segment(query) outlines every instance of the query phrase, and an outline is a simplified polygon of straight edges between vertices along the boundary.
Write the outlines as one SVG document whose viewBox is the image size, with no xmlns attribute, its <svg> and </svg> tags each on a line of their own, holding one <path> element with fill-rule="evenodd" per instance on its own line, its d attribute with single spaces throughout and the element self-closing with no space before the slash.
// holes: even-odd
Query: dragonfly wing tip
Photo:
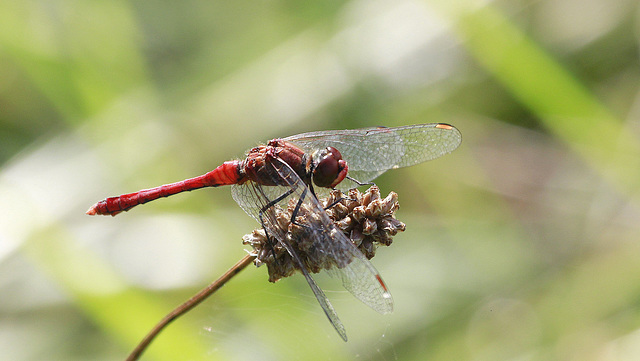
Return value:
<svg viewBox="0 0 640 361">
<path fill-rule="evenodd" d="M 454 128 L 453 126 L 445 123 L 439 123 L 434 126 L 437 128 L 443 129 L 447 130 L 450 130 Z"/>
</svg>

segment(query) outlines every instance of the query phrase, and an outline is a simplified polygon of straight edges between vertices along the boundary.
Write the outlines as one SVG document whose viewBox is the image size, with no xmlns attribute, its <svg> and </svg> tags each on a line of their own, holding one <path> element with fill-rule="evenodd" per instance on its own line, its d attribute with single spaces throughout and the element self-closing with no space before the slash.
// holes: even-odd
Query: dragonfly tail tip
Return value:
<svg viewBox="0 0 640 361">
<path fill-rule="evenodd" d="M 93 206 L 89 208 L 86 212 L 87 215 L 96 215 L 97 213 L 96 207 L 94 204 Z"/>
</svg>

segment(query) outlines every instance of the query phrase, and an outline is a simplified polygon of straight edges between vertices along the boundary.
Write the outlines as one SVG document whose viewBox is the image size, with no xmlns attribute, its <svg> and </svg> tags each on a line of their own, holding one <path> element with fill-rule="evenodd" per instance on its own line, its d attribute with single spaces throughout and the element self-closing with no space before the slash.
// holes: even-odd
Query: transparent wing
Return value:
<svg viewBox="0 0 640 361">
<path fill-rule="evenodd" d="M 339 150 L 349 166 L 349 175 L 361 182 L 368 182 L 390 169 L 414 165 L 440 157 L 455 150 L 461 144 L 461 134 L 456 128 L 450 125 L 441 123 L 434 123 L 388 128 L 368 128 L 349 130 L 322 131 L 298 134 L 284 139 L 297 145 L 307 152 L 311 153 L 316 150 L 331 146 Z M 348 182 L 338 188 L 348 188 L 354 184 Z"/>
<path fill-rule="evenodd" d="M 277 214 L 274 210 L 274 205 L 283 203 L 292 196 L 293 192 L 287 186 L 262 186 L 252 181 L 249 181 L 241 185 L 232 185 L 232 196 L 243 209 L 243 210 L 258 221 L 266 231 L 269 237 L 275 240 L 284 247 L 294 260 L 306 279 L 313 293 L 331 324 L 345 342 L 347 339 L 346 331 L 335 310 L 326 296 L 309 273 L 302 260 L 295 249 L 290 243 L 286 236 L 288 231 L 279 223 Z"/>
<path fill-rule="evenodd" d="M 279 186 L 263 186 L 251 181 L 232 187 L 232 193 L 235 200 L 246 212 L 260 222 L 270 236 L 276 239 L 290 254 L 305 277 L 328 318 L 341 336 L 346 339 L 344 328 L 329 301 L 310 275 L 308 271 L 315 272 L 326 270 L 332 275 L 340 277 L 345 288 L 364 303 L 380 313 L 390 313 L 393 308 L 392 298 L 378 272 L 366 258 L 333 223 L 320 204 L 297 174 L 284 162 L 276 158 L 270 158 L 267 163 L 273 170 L 273 175 L 279 177 L 273 181 Z M 294 224 L 303 231 L 295 234 L 284 228 L 276 211 L 276 203 L 282 209 L 292 209 Z"/>
</svg>

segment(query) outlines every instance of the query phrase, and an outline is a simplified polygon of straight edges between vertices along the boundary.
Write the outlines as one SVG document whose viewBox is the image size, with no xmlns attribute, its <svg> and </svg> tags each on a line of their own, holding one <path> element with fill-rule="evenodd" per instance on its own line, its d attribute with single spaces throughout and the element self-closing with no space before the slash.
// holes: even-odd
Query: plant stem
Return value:
<svg viewBox="0 0 640 361">
<path fill-rule="evenodd" d="M 125 361 L 137 361 L 142 354 L 157 335 L 170 323 L 177 318 L 183 315 L 210 296 L 254 260 L 256 256 L 248 254 L 228 270 L 219 278 L 200 291 L 195 295 L 169 313 L 157 324 L 153 328 L 137 346 L 128 357 Z"/>
</svg>

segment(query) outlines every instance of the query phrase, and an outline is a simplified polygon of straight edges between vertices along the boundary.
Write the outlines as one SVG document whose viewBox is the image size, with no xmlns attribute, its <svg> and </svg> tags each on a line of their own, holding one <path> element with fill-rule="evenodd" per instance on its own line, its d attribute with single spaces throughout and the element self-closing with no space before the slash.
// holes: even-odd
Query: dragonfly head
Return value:
<svg viewBox="0 0 640 361">
<path fill-rule="evenodd" d="M 335 147 L 328 147 L 316 153 L 313 157 L 315 165 L 312 172 L 313 183 L 320 187 L 333 188 L 338 184 L 347 176 L 348 166 L 346 161 L 342 159 L 341 153 Z"/>
</svg>

